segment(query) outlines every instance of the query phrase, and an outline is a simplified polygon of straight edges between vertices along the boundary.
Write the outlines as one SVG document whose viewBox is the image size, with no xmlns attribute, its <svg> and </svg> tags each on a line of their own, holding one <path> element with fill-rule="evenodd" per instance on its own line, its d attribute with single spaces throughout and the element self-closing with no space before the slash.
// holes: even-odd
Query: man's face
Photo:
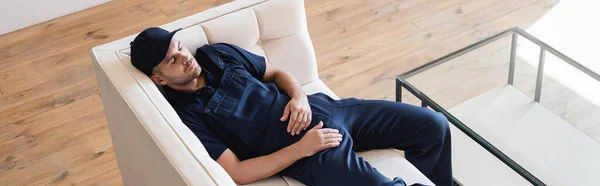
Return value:
<svg viewBox="0 0 600 186">
<path fill-rule="evenodd" d="M 162 85 L 169 85 L 182 86 L 187 84 L 195 80 L 201 74 L 201 69 L 195 59 L 185 46 L 183 46 L 179 40 L 174 37 L 171 41 L 168 51 L 164 59 L 157 65 L 156 69 L 151 77 L 154 83 Z"/>
</svg>

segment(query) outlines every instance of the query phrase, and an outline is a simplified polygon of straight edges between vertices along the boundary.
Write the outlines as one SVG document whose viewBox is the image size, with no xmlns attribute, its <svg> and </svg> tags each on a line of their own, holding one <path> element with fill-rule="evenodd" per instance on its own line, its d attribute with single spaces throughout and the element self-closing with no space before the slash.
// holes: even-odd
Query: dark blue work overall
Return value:
<svg viewBox="0 0 600 186">
<path fill-rule="evenodd" d="M 278 90 L 275 84 L 261 82 L 266 68 L 264 58 L 230 44 L 215 44 L 199 47 L 195 56 L 203 71 L 207 85 L 195 92 L 188 93 L 166 88 L 167 98 L 183 121 L 197 136 L 213 159 L 217 159 L 228 147 L 242 160 L 270 154 L 299 141 L 307 131 L 320 121 L 324 122 L 324 128 L 338 129 L 343 136 L 340 146 L 322 151 L 310 157 L 301 159 L 277 174 L 292 177 L 307 185 L 339 186 L 358 185 L 372 186 L 381 185 L 406 185 L 401 178 L 390 179 L 381 174 L 367 162 L 357 156 L 357 152 L 375 149 L 395 148 L 405 151 L 406 159 L 414 165 L 437 185 L 443 186 L 452 184 L 450 132 L 447 120 L 443 115 L 424 108 L 401 103 L 379 100 L 347 99 L 335 100 L 322 93 L 307 95 L 313 115 L 310 127 L 294 137 L 286 131 L 288 123 L 280 121 L 286 104 L 290 101 L 290 97 Z"/>
</svg>

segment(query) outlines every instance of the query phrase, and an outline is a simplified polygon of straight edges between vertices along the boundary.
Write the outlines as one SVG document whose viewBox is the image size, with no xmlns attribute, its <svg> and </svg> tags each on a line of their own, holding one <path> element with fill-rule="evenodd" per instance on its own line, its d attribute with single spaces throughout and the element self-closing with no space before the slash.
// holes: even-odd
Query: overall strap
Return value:
<svg viewBox="0 0 600 186">
<path fill-rule="evenodd" d="M 226 67 L 224 63 L 215 50 L 212 46 L 208 45 L 204 45 L 199 48 L 199 49 L 203 51 L 206 55 L 207 57 L 211 59 L 211 63 L 212 61 L 219 69 L 224 70 Z"/>
</svg>

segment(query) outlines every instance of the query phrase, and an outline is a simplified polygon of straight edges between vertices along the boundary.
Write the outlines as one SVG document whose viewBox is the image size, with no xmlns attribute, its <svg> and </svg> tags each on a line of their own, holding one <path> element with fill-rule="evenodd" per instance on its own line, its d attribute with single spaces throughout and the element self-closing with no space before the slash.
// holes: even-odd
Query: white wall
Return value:
<svg viewBox="0 0 600 186">
<path fill-rule="evenodd" d="M 111 0 L 0 0 L 0 35 L 20 29 L 46 21 L 72 13 L 92 7 L 109 1 Z"/>
</svg>

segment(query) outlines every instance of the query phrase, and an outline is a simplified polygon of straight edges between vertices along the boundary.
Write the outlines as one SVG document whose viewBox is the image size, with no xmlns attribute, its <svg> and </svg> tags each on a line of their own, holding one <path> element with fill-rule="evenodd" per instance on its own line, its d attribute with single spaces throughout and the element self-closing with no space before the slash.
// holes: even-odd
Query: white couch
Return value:
<svg viewBox="0 0 600 186">
<path fill-rule="evenodd" d="M 143 185 L 172 186 L 182 185 L 223 186 L 235 184 L 226 172 L 214 161 L 209 156 L 198 139 L 182 122 L 173 109 L 150 79 L 131 65 L 129 54 L 129 44 L 137 34 L 92 48 L 92 57 L 100 91 L 122 179 L 125 185 L 139 186 Z M 293 74 L 302 85 L 307 94 L 322 92 L 337 98 L 335 94 L 319 79 L 315 55 L 307 27 L 303 0 L 239 0 L 160 26 L 167 30 L 184 29 L 176 35 L 191 52 L 203 44 L 222 42 L 231 43 L 266 57 L 270 63 Z M 417 182 L 428 184 L 433 184 L 402 156 L 400 151 L 388 149 L 359 153 L 385 175 L 391 178 L 400 176 L 409 184 Z M 290 178 L 272 177 L 249 185 L 303 185 Z"/>
</svg>

